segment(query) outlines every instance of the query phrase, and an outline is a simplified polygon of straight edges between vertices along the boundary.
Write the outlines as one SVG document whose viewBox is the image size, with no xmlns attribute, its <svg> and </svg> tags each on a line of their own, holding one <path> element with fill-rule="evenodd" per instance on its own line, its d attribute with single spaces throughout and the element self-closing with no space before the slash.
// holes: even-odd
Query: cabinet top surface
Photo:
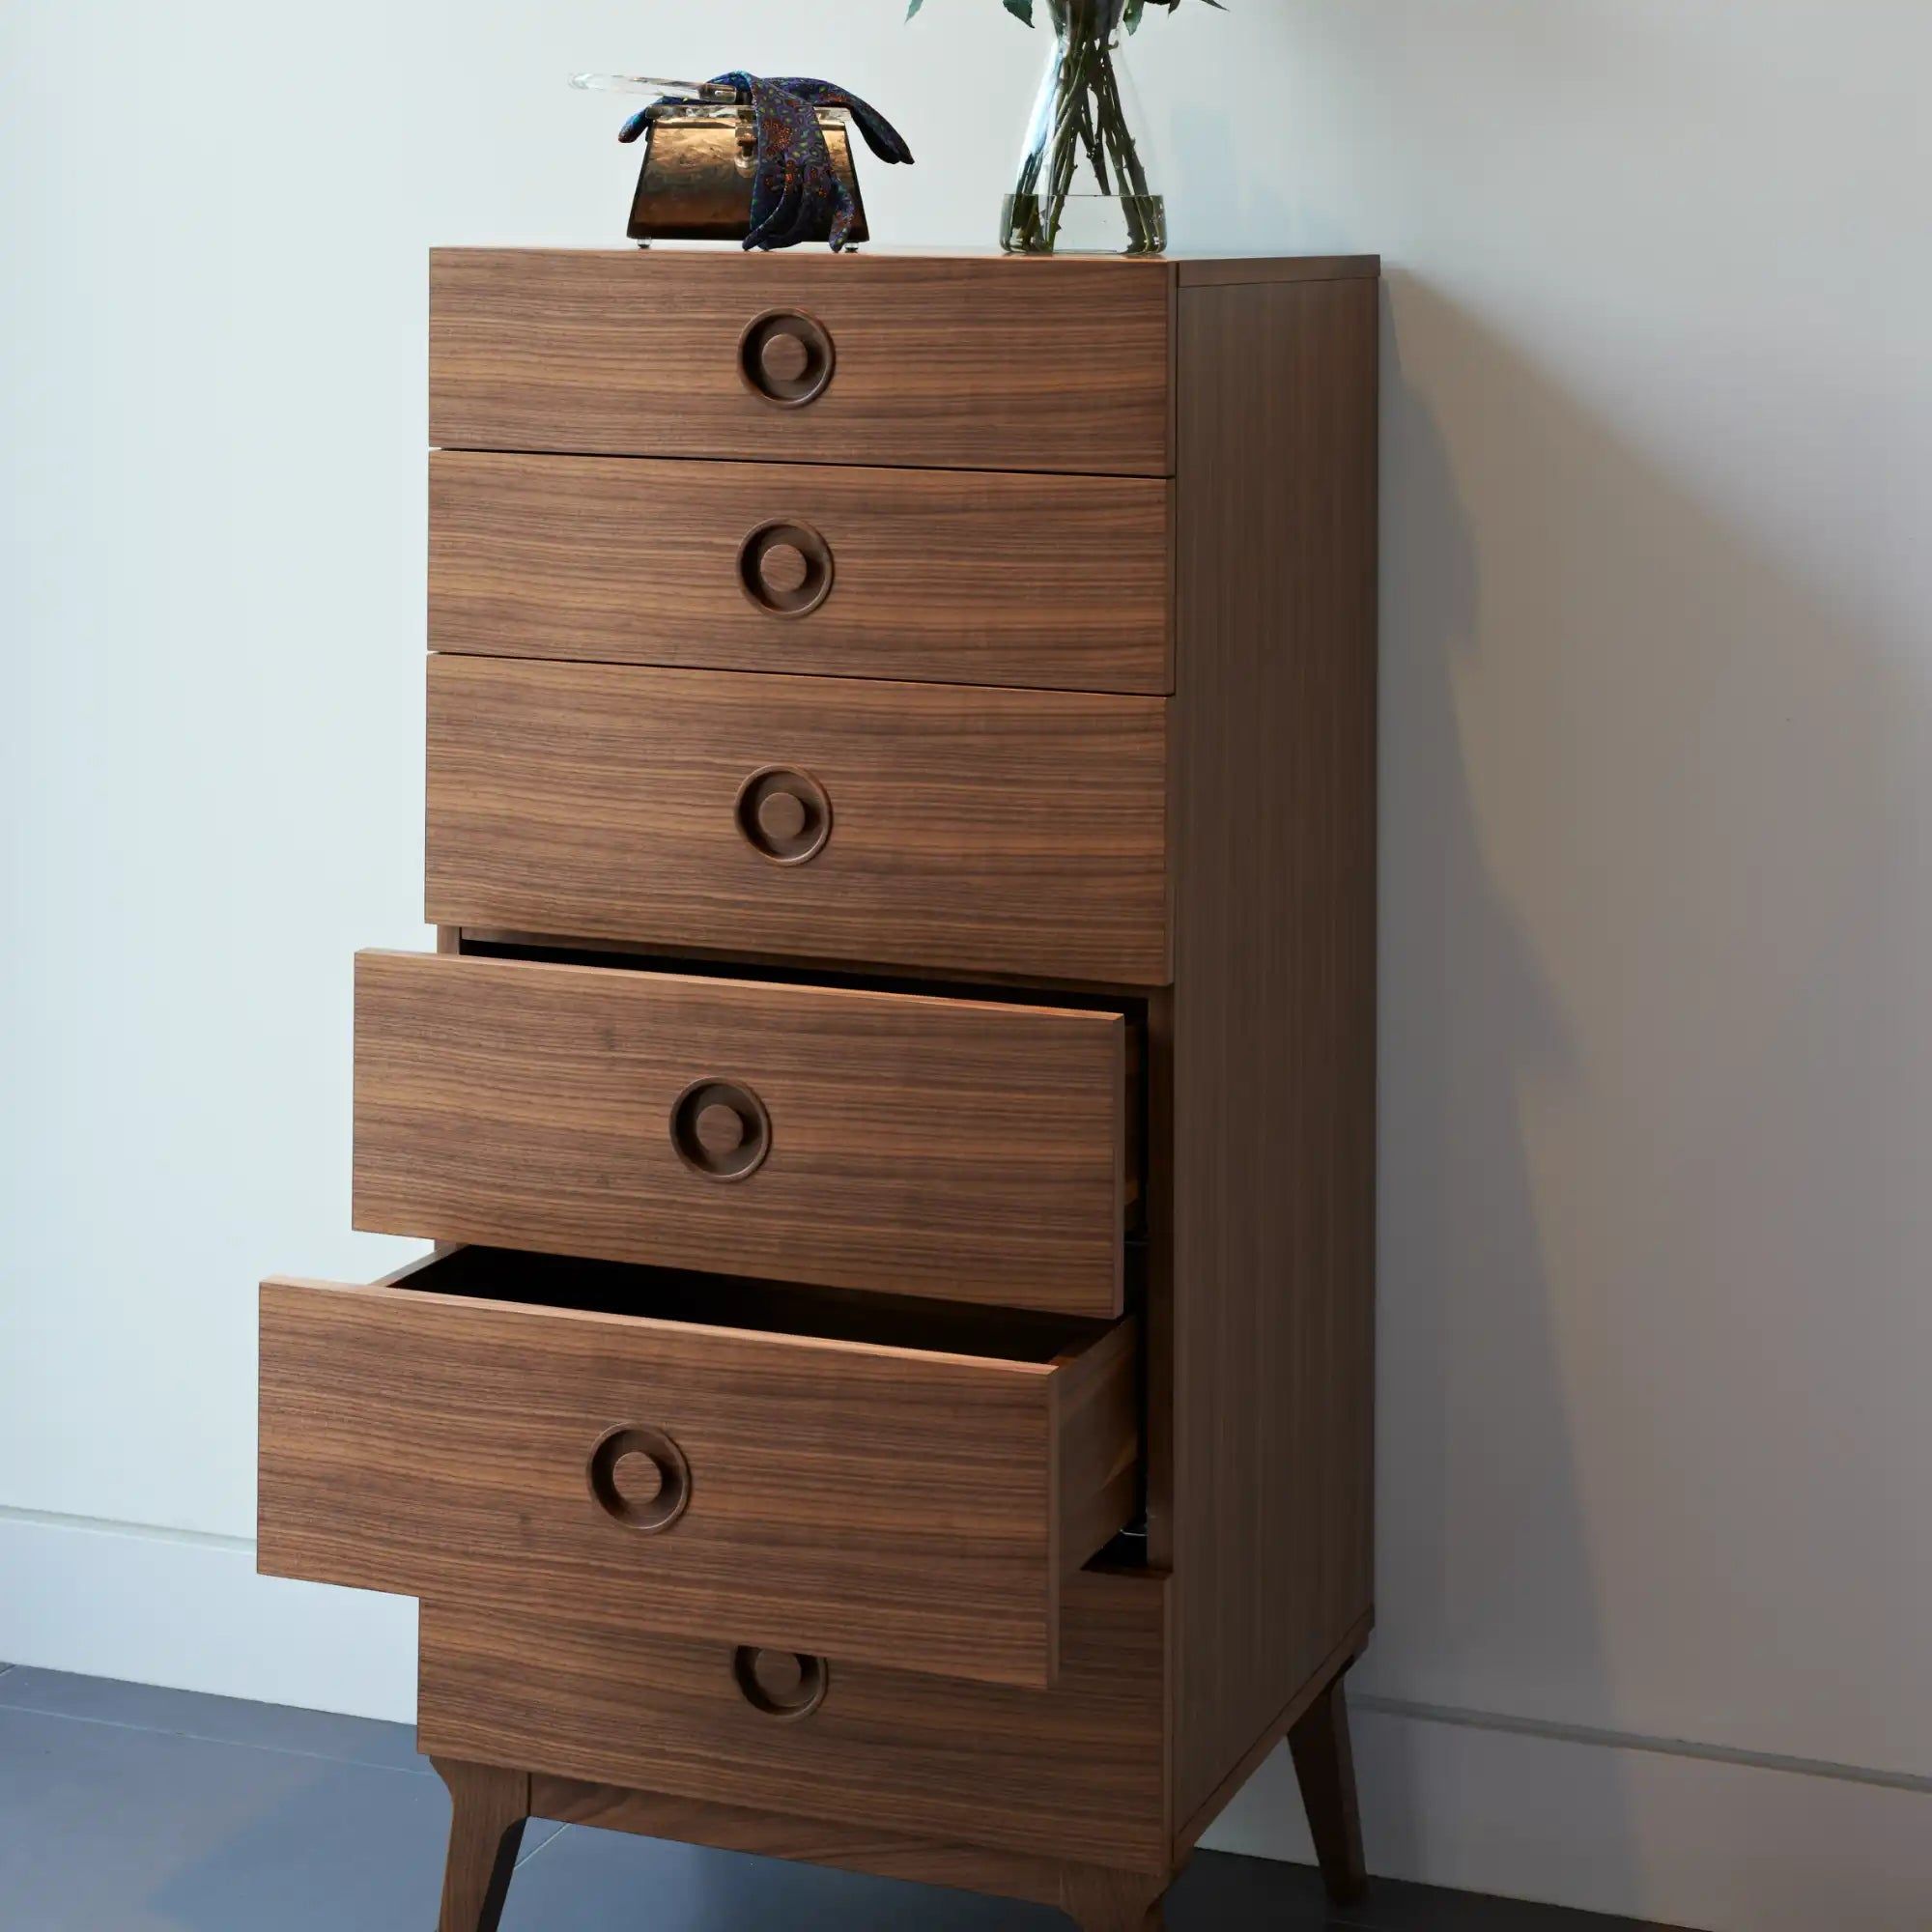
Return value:
<svg viewBox="0 0 1932 1932">
<path fill-rule="evenodd" d="M 1158 275 L 1185 285 L 1378 278 L 1381 261 L 1377 255 L 1264 255 L 1242 256 L 1174 254 L 1140 258 L 1098 255 L 1014 257 L 997 251 L 869 246 L 837 255 L 825 248 L 749 254 L 732 244 L 660 242 L 649 247 L 445 246 L 432 249 L 432 259 L 498 256 L 550 257 L 633 262 L 640 274 L 667 261 L 781 265 L 808 273 L 861 275 L 877 269 L 996 271 L 1023 274 L 1090 274 Z"/>
</svg>

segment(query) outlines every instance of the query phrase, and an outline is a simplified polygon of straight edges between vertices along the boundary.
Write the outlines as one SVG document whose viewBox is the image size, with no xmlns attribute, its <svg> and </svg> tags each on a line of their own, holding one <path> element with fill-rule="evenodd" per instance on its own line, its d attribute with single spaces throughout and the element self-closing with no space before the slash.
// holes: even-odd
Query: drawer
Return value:
<svg viewBox="0 0 1932 1932">
<path fill-rule="evenodd" d="M 443 1602 L 425 1605 L 420 1629 L 419 1747 L 435 1755 L 528 1767 L 540 1775 L 963 1843 L 987 1845 L 1121 1868 L 1165 1870 L 1171 1848 L 1163 1779 L 1167 1580 L 1151 1574 L 1084 1571 L 1064 1588 L 1060 1676 L 1050 1691 L 997 1687 L 736 1645 L 724 1634 L 694 1639 L 590 1631 Z"/>
<path fill-rule="evenodd" d="M 1128 1124 L 1125 1023 L 1120 1013 L 452 955 L 365 954 L 357 960 L 355 1004 L 355 1225 L 362 1230 L 1105 1318 L 1122 1310 Z"/>
<path fill-rule="evenodd" d="M 262 1287 L 259 1562 L 263 1572 L 615 1631 L 659 1630 L 967 1678 L 1039 1688 L 1057 1674 L 1062 1580 L 1120 1530 L 1136 1508 L 1138 1450 L 1133 1323 L 1110 1327 L 468 1249 L 373 1288 L 272 1280 Z"/>
<path fill-rule="evenodd" d="M 440 452 L 430 465 L 430 641 L 434 649 L 465 653 L 1073 690 L 1162 693 L 1170 690 L 1169 483 L 1159 480 L 848 469 L 806 465 L 719 464 Z"/>
<path fill-rule="evenodd" d="M 428 663 L 427 912 L 431 923 L 846 962 L 1151 986 L 1169 980 L 1166 854 L 1167 702 L 1159 698 L 440 656 Z"/>
<path fill-rule="evenodd" d="M 1151 475 L 1172 474 L 1172 268 L 1164 262 L 970 260 L 618 251 L 455 249 L 431 253 L 430 440 L 451 448 Z"/>
</svg>

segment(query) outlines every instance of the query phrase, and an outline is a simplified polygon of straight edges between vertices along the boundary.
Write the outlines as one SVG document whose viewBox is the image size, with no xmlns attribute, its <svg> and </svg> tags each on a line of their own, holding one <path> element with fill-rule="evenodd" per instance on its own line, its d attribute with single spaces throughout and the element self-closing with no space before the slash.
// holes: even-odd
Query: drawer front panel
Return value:
<svg viewBox="0 0 1932 1932">
<path fill-rule="evenodd" d="M 1170 691 L 1169 485 L 1164 481 L 753 465 L 602 460 L 445 452 L 431 457 L 430 636 L 433 648 L 452 652 L 1055 689 L 1153 693 Z"/>
<path fill-rule="evenodd" d="M 1083 1572 L 1068 1579 L 1064 1598 L 1060 1675 L 1052 1691 L 1018 1690 L 832 1662 L 818 1709 L 793 1721 L 752 1704 L 739 1680 L 759 1666 L 724 1636 L 702 1641 L 583 1631 L 441 1603 L 423 1607 L 418 1744 L 431 1754 L 528 1767 L 552 1776 L 1120 1867 L 1164 1870 L 1170 1848 L 1163 1785 L 1167 1582 L 1156 1577 Z"/>
<path fill-rule="evenodd" d="M 436 250 L 431 257 L 431 441 L 451 448 L 1151 475 L 1172 474 L 1170 269 L 1161 262 L 903 261 L 876 255 L 755 257 L 628 251 Z"/>
<path fill-rule="evenodd" d="M 1128 1519 L 1136 1456 L 1131 1323 L 1057 1361 L 994 1359 L 470 1298 L 412 1287 L 268 1282 L 261 1291 L 260 1567 L 267 1573 L 462 1603 L 479 1613 L 560 1618 L 589 1629 L 738 1634 L 749 1644 L 1040 1688 L 1056 1674 L 1061 1579 Z"/>
<path fill-rule="evenodd" d="M 1165 855 L 1167 703 L 1156 698 L 437 656 L 429 667 L 427 918 L 440 923 L 831 960 L 1150 985 L 1169 980 Z"/>
<path fill-rule="evenodd" d="M 1106 1318 L 1120 1313 L 1124 1224 L 1125 1023 L 1119 1014 L 624 971 L 431 955 L 367 953 L 356 962 L 355 1225 L 367 1231 Z"/>
</svg>

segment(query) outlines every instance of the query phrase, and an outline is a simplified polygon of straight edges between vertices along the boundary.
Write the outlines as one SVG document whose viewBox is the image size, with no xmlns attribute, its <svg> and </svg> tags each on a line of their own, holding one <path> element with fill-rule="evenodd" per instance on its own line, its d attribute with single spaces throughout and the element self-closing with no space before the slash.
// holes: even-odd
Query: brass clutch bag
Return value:
<svg viewBox="0 0 1932 1932">
<path fill-rule="evenodd" d="M 744 241 L 751 231 L 757 143 L 752 107 L 675 101 L 647 109 L 644 157 L 626 232 L 633 241 Z M 851 197 L 855 216 L 848 241 L 854 245 L 870 239 L 853 157 L 849 116 L 843 108 L 820 108 L 816 116 L 836 174 Z M 828 207 L 818 224 L 798 240 L 829 242 L 833 210 Z"/>
</svg>

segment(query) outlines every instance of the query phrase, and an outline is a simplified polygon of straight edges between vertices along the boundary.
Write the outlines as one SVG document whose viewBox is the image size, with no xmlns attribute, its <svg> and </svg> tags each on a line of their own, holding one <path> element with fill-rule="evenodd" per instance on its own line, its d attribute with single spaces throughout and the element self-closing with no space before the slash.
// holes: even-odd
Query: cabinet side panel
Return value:
<svg viewBox="0 0 1932 1932">
<path fill-rule="evenodd" d="M 1172 1067 L 1173 1539 L 1177 1594 L 1175 1806 L 1182 1818 L 1206 1802 L 1370 1608 L 1372 1598 L 1375 1086 L 1378 285 L 1353 280 L 1182 289 L 1179 339 L 1179 684 L 1174 709 L 1176 977 Z"/>
</svg>

